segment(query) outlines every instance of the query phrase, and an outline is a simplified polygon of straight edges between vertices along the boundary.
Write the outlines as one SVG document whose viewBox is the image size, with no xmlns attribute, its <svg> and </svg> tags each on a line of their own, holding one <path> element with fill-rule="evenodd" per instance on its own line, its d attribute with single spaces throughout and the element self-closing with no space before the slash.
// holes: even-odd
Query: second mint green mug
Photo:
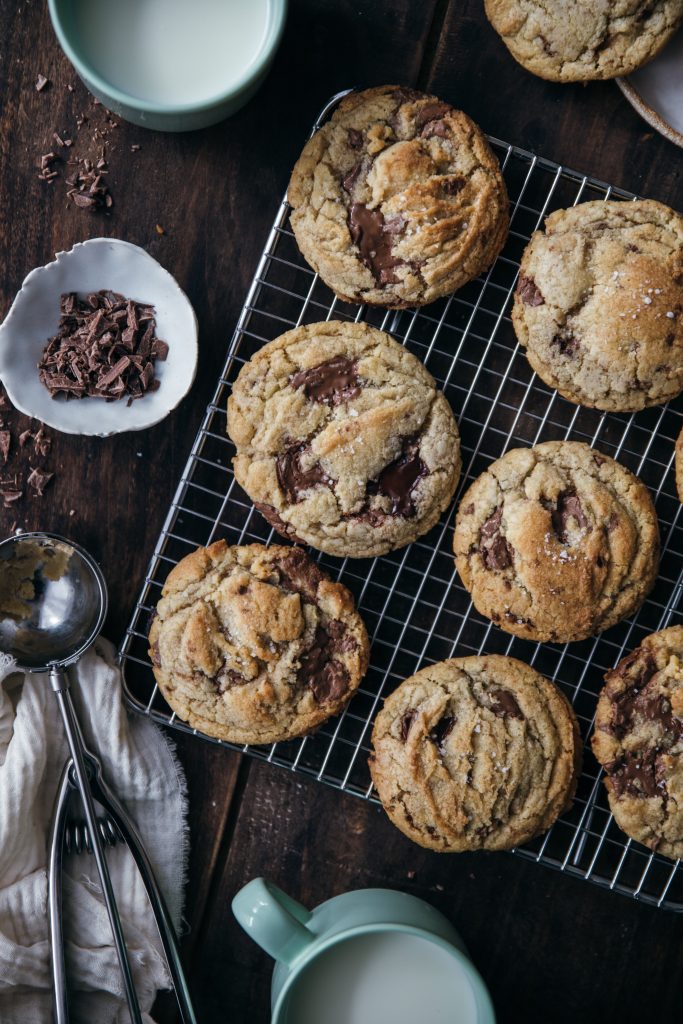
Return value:
<svg viewBox="0 0 683 1024">
<path fill-rule="evenodd" d="M 272 980 L 272 1024 L 374 1024 L 382 1020 L 403 1024 L 495 1024 L 495 1013 L 484 983 L 468 957 L 460 937 L 444 916 L 424 901 L 398 891 L 382 889 L 354 890 L 331 899 L 310 912 L 266 879 L 258 878 L 248 883 L 233 899 L 232 909 L 240 925 L 276 962 Z"/>
</svg>

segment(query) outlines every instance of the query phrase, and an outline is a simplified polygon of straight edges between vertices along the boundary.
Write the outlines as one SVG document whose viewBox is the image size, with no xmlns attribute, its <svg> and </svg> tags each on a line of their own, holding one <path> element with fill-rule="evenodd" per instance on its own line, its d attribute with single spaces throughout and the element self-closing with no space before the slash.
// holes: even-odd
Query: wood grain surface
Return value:
<svg viewBox="0 0 683 1024">
<path fill-rule="evenodd" d="M 87 156 L 95 146 L 91 133 L 107 116 L 93 102 L 57 46 L 43 1 L 0 0 L 0 317 L 5 315 L 26 273 L 77 241 L 99 235 L 121 237 L 144 247 L 175 275 L 195 306 L 200 322 L 200 371 L 190 395 L 165 422 L 147 432 L 100 440 L 51 434 L 53 448 L 40 464 L 56 474 L 43 499 L 28 494 L 10 509 L 0 509 L 0 535 L 14 525 L 62 531 L 88 547 L 101 562 L 110 586 L 111 608 L 106 634 L 118 642 L 210 394 L 278 201 L 314 116 L 330 94 L 345 87 L 395 82 L 427 88 L 467 111 L 490 133 L 613 183 L 683 209 L 683 153 L 642 123 L 613 83 L 562 86 L 541 81 L 520 69 L 487 23 L 479 0 L 292 0 L 285 37 L 271 75 L 257 97 L 230 121 L 198 133 L 163 135 L 122 123 L 108 129 L 109 184 L 115 200 L 110 217 L 76 209 L 67 200 L 62 172 L 52 185 L 38 179 L 39 155 L 55 149 L 52 132 L 75 139 L 72 150 Z M 260 1024 L 268 1021 L 270 962 L 233 922 L 230 898 L 252 876 L 265 874 L 310 906 L 347 889 L 382 884 L 415 893 L 441 909 L 457 926 L 492 993 L 500 1022 L 673 1023 L 681 1020 L 682 974 L 681 919 L 505 854 L 441 856 L 420 850 L 392 828 L 379 808 L 280 770 L 255 763 L 188 737 L 173 734 L 188 777 L 192 847 L 183 948 L 200 1020 L 206 1024 Z M 176 1020 L 171 1001 L 162 996 L 155 1017 L 164 1024 Z M 3 414 L 15 437 L 28 423 L 12 410 Z M 26 474 L 15 452 L 5 470 Z M 33 86 L 40 73 L 51 81 L 41 93 Z M 75 123 L 83 112 L 90 120 L 78 131 Z"/>
</svg>

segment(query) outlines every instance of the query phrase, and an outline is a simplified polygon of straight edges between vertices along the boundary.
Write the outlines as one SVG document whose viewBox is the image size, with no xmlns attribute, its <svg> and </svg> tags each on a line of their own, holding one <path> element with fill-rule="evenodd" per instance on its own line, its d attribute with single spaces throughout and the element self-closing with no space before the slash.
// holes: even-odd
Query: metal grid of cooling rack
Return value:
<svg viewBox="0 0 683 1024">
<path fill-rule="evenodd" d="M 287 202 L 282 201 L 228 351 L 225 368 L 199 431 L 160 536 L 120 651 L 127 697 L 133 708 L 157 721 L 202 736 L 174 716 L 157 689 L 147 655 L 146 632 L 169 569 L 196 546 L 223 537 L 231 543 L 268 542 L 276 537 L 235 482 L 230 467 L 233 448 L 226 435 L 226 403 L 232 380 L 258 347 L 294 326 L 326 319 L 362 320 L 391 333 L 425 363 L 449 399 L 460 424 L 464 472 L 455 503 L 428 535 L 406 548 L 374 560 L 319 558 L 321 566 L 353 591 L 371 637 L 372 655 L 368 674 L 345 712 L 309 737 L 265 747 L 238 748 L 255 757 L 306 775 L 367 799 L 374 799 L 367 767 L 372 720 L 383 696 L 424 664 L 457 655 L 499 652 L 519 657 L 556 682 L 573 702 L 585 740 L 589 736 L 603 674 L 650 632 L 682 619 L 677 609 L 683 585 L 683 524 L 672 472 L 674 441 L 681 427 L 682 409 L 668 405 L 630 415 L 606 414 L 572 405 L 547 388 L 533 373 L 516 342 L 508 314 L 521 254 L 530 236 L 551 210 L 591 199 L 630 199 L 634 196 L 496 139 L 489 139 L 503 167 L 511 202 L 511 231 L 504 250 L 488 273 L 448 298 L 421 309 L 395 312 L 351 306 L 338 301 L 303 261 L 289 229 Z M 461 493 L 489 464 L 510 448 L 563 437 L 585 441 L 620 461 L 644 479 L 655 499 L 662 533 L 663 555 L 658 583 L 638 615 L 596 638 L 566 646 L 530 643 L 507 635 L 477 614 L 454 571 L 452 552 L 453 512 Z M 627 839 L 611 819 L 598 766 L 587 748 L 575 804 L 548 833 L 515 852 L 660 907 L 683 912 L 683 872 L 678 865 Z M 326 105 L 313 129 L 318 129 L 342 97 L 338 95 Z"/>
</svg>

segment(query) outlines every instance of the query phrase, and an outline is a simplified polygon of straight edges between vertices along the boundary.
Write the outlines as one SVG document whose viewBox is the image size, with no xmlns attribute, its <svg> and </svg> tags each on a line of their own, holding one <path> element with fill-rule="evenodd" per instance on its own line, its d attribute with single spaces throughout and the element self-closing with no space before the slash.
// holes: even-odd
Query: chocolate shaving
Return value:
<svg viewBox="0 0 683 1024">
<path fill-rule="evenodd" d="M 34 489 L 39 497 L 43 496 L 44 490 L 55 475 L 51 472 L 43 472 L 37 468 L 33 468 L 27 479 L 27 484 Z"/>
<path fill-rule="evenodd" d="M 0 465 L 6 464 L 8 459 L 11 445 L 11 435 L 9 430 L 0 430 Z"/>
<path fill-rule="evenodd" d="M 452 731 L 456 721 L 455 717 L 451 715 L 444 715 L 436 724 L 429 734 L 429 738 L 435 743 L 441 751 L 445 741 Z"/>
<path fill-rule="evenodd" d="M 50 83 L 48 78 L 42 74 L 38 74 L 37 79 L 35 83 L 35 88 L 37 92 L 42 92 Z"/>
<path fill-rule="evenodd" d="M 513 563 L 514 550 L 512 546 L 500 532 L 502 516 L 502 508 L 500 505 L 483 524 L 480 530 L 480 548 L 482 559 L 486 568 L 493 570 L 502 570 L 510 567 Z"/>
<path fill-rule="evenodd" d="M 129 402 L 157 389 L 159 383 L 154 374 L 154 359 L 165 360 L 168 353 L 168 344 L 155 336 L 156 324 L 153 307 L 128 299 L 117 293 L 103 290 L 80 299 L 75 293 L 62 295 L 58 333 L 49 339 L 38 366 L 40 380 L 54 397 L 101 397 L 108 401 L 127 398 Z M 33 440 L 37 450 L 44 454 L 49 444 L 41 429 Z"/>
</svg>

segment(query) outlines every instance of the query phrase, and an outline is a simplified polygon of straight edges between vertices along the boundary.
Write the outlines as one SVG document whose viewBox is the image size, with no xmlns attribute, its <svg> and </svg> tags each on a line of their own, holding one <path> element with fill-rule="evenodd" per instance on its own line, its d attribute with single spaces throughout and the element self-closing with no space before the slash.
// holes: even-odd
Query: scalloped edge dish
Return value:
<svg viewBox="0 0 683 1024">
<path fill-rule="evenodd" d="M 663 50 L 652 60 L 626 78 L 616 79 L 616 83 L 629 103 L 648 124 L 674 144 L 683 148 L 683 29 L 679 31 Z"/>
<path fill-rule="evenodd" d="M 65 433 L 104 437 L 121 432 L 146 429 L 162 421 L 180 402 L 190 389 L 195 377 L 198 357 L 197 320 L 189 300 L 171 274 L 142 248 L 119 239 L 95 238 L 75 244 L 71 250 L 57 253 L 55 260 L 31 271 L 24 280 L 0 329 L 0 379 L 13 406 L 21 412 Z M 160 382 L 159 390 L 147 393 L 128 407 L 125 400 L 110 402 L 94 397 L 67 400 L 62 397 L 53 399 L 38 377 L 37 364 L 48 338 L 56 333 L 60 316 L 60 295 L 66 292 L 90 293 L 102 289 L 111 290 L 155 307 L 158 336 L 169 344 L 168 360 L 155 363 L 155 374 Z"/>
</svg>

